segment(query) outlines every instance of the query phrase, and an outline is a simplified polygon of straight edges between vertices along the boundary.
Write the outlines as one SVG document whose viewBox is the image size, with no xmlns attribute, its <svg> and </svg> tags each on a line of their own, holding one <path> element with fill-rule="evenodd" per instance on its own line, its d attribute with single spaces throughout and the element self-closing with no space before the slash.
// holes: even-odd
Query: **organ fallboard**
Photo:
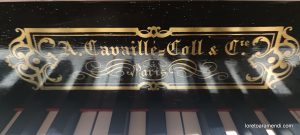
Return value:
<svg viewBox="0 0 300 135">
<path fill-rule="evenodd" d="M 299 45 L 300 33 L 300 20 L 297 14 L 300 10 L 300 2 L 277 2 L 171 1 L 143 1 L 129 2 L 113 1 L 108 2 L 100 1 L 96 2 L 0 2 L 0 119 L 0 135 L 137 135 L 260 135 L 300 135 L 300 108 L 299 75 L 300 49 Z"/>
</svg>

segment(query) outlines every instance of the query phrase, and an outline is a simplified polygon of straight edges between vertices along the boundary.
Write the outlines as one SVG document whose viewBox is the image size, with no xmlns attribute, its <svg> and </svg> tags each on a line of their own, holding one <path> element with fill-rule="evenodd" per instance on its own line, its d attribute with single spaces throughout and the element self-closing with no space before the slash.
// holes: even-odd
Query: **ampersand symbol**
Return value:
<svg viewBox="0 0 300 135">
<path fill-rule="evenodd" d="M 216 47 L 217 46 L 214 46 L 210 48 L 209 55 L 217 55 L 217 51 L 218 51 Z"/>
</svg>

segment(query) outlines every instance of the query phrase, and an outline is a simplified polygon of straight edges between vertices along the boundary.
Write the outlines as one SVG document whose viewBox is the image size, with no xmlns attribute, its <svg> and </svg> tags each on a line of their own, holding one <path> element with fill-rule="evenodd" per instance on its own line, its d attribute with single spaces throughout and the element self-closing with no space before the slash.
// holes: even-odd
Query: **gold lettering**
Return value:
<svg viewBox="0 0 300 135">
<path fill-rule="evenodd" d="M 159 54 L 157 55 L 162 56 L 165 54 L 165 49 L 161 50 L 159 50 Z"/>
<path fill-rule="evenodd" d="M 188 55 L 189 53 L 189 46 L 186 46 L 182 48 L 182 55 Z"/>
<path fill-rule="evenodd" d="M 195 41 L 192 41 L 192 50 L 191 54 L 194 55 L 196 55 L 196 44 L 197 40 L 193 40 Z"/>
<path fill-rule="evenodd" d="M 143 53 L 142 49 L 142 45 L 143 41 L 141 39 L 139 42 L 138 40 L 138 45 L 139 55 L 143 55 L 143 54 L 142 51 Z"/>
<path fill-rule="evenodd" d="M 122 55 L 130 55 L 129 48 L 126 46 L 122 46 L 120 47 L 122 51 L 121 50 Z"/>
<path fill-rule="evenodd" d="M 203 54 L 202 49 L 202 40 L 201 40 L 199 41 L 198 42 L 198 55 L 202 55 Z"/>
<path fill-rule="evenodd" d="M 141 70 L 141 76 L 143 77 L 147 76 L 147 70 L 143 70 L 142 72 Z"/>
<path fill-rule="evenodd" d="M 74 51 L 72 47 L 68 41 L 59 41 L 58 44 L 61 44 L 65 46 L 63 47 L 65 52 L 65 53 L 69 53 L 73 55 L 76 55 L 78 53 L 74 52 Z"/>
<path fill-rule="evenodd" d="M 86 53 L 88 53 L 90 55 L 97 55 L 100 54 L 96 52 L 96 50 L 95 43 L 98 41 L 94 40 L 89 40 L 91 41 L 86 42 L 84 46 Z"/>
<path fill-rule="evenodd" d="M 146 54 L 144 55 L 148 55 L 148 49 L 147 51 L 148 45 L 148 41 L 149 40 L 145 41 L 140 40 L 139 42 L 138 40 L 138 45 L 139 55 L 143 55 Z M 142 53 L 144 52 L 144 54 Z"/>
<path fill-rule="evenodd" d="M 148 46 L 148 40 L 146 41 L 144 41 L 144 47 L 145 55 L 148 55 L 148 48 L 147 50 Z"/>
<path fill-rule="evenodd" d="M 136 52 L 136 46 L 131 46 L 132 55 L 137 55 Z"/>
<path fill-rule="evenodd" d="M 216 47 L 217 46 L 213 46 L 210 48 L 209 55 L 217 55 L 217 51 L 218 51 Z"/>
<path fill-rule="evenodd" d="M 155 51 L 157 50 L 157 47 L 155 46 L 151 48 L 150 51 L 151 55 L 155 55 Z"/>
<path fill-rule="evenodd" d="M 124 56 L 127 55 L 153 55 L 164 56 L 165 53 L 172 56 L 177 55 L 191 55 L 195 56 L 198 55 L 202 55 L 204 54 L 202 46 L 203 40 L 204 39 L 198 40 L 193 40 L 190 45 L 180 45 L 181 39 L 177 39 L 168 43 L 165 49 L 160 49 L 155 46 L 155 42 L 149 46 L 148 43 L 149 40 L 144 41 L 142 40 L 136 41 L 131 41 L 131 46 L 111 46 L 99 45 L 99 51 L 96 45 L 97 41 L 98 40 L 89 40 L 89 41 L 85 43 L 84 48 L 87 54 L 95 56 L 96 55 L 101 55 L 105 56 L 110 55 L 115 55 L 113 56 L 119 55 L 119 54 Z M 225 53 L 229 55 L 236 55 L 240 52 L 237 52 L 237 47 L 240 46 L 244 46 L 248 47 L 249 45 L 249 41 L 247 40 L 238 40 L 234 39 L 232 40 L 227 42 L 225 46 Z M 208 54 L 212 56 L 218 54 L 217 46 L 213 46 L 208 48 Z M 72 45 L 66 44 L 70 46 Z M 244 51 L 243 54 L 245 54 Z"/>
<path fill-rule="evenodd" d="M 101 55 L 110 55 L 109 52 L 109 50 L 107 46 L 100 46 L 101 51 Z"/>
<path fill-rule="evenodd" d="M 176 39 L 174 42 L 170 42 L 167 46 L 167 51 L 169 55 L 178 55 L 177 49 L 178 43 L 181 41 Z"/>
<path fill-rule="evenodd" d="M 234 55 L 238 54 L 236 51 L 236 47 L 238 42 L 240 41 L 238 40 L 233 40 L 229 42 L 227 42 L 227 44 L 225 46 L 225 52 L 229 55 Z"/>
<path fill-rule="evenodd" d="M 115 56 L 119 54 L 119 47 L 110 47 L 112 55 L 114 55 Z"/>
</svg>

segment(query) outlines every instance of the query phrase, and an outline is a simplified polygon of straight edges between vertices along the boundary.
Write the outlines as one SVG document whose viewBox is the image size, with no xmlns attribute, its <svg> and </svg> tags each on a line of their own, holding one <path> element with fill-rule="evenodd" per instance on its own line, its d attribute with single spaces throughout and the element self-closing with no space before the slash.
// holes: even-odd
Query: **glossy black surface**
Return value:
<svg viewBox="0 0 300 135">
<path fill-rule="evenodd" d="M 24 112 L 9 132 L 12 134 L 20 134 L 25 131 L 28 134 L 36 132 L 37 126 L 41 121 L 40 117 L 46 115 L 45 109 L 51 107 L 56 107 L 61 108 L 61 111 L 48 133 L 54 133 L 58 131 L 61 133 L 72 134 L 75 125 L 67 123 L 75 123 L 78 119 L 80 114 L 79 108 L 112 108 L 120 114 L 114 114 L 112 119 L 113 123 L 117 123 L 117 120 L 122 120 L 122 125 L 111 126 L 110 132 L 126 132 L 127 110 L 135 108 L 148 108 L 150 114 L 149 118 L 156 117 L 160 120 L 164 118 L 162 111 L 165 109 L 176 108 L 194 108 L 202 110 L 197 116 L 206 120 L 206 130 L 213 134 L 224 133 L 220 121 L 217 117 L 217 108 L 232 108 L 234 119 L 238 123 L 257 121 L 254 117 L 253 109 L 258 108 L 264 108 L 266 117 L 273 123 L 297 123 L 295 119 L 288 112 L 288 108 L 300 108 L 300 66 L 295 67 L 293 73 L 281 82 L 277 88 L 266 90 L 248 90 L 244 91 L 238 90 L 208 90 L 164 91 L 90 91 L 86 90 L 82 91 L 49 91 L 33 90 L 31 85 L 18 78 L 10 67 L 4 62 L 4 58 L 8 53 L 8 44 L 18 35 L 14 30 L 16 28 L 33 27 L 41 27 L 45 28 L 58 27 L 134 27 L 145 28 L 149 26 L 160 26 L 165 28 L 174 27 L 200 27 L 245 26 L 293 26 L 292 36 L 300 40 L 300 2 L 148 2 L 144 2 L 58 2 L 14 3 L 0 3 L 0 115 L 6 118 L 0 118 L 0 130 L 9 121 L 8 117 L 13 117 L 9 112 L 12 112 L 13 108 L 20 107 L 25 108 Z M 300 133 L 299 125 L 290 130 L 296 134 Z M 71 64 L 66 64 L 63 70 L 68 73 Z M 152 130 L 147 133 L 156 132 L 167 132 L 162 129 L 155 128 L 157 131 Z M 241 126 L 237 126 L 238 130 L 241 132 L 248 130 Z M 256 130 L 250 132 L 263 134 L 263 131 Z M 157 126 L 150 121 L 149 129 L 151 129 L 151 124 Z M 275 129 L 280 135 L 281 129 Z M 220 129 L 213 128 L 218 126 Z M 22 126 L 26 123 L 27 126 Z"/>
</svg>

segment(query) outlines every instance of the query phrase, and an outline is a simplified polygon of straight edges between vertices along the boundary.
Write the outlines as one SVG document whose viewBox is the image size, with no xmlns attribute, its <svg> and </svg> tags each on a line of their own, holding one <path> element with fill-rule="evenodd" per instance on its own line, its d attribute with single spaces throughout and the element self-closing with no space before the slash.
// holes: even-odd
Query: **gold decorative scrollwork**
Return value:
<svg viewBox="0 0 300 135">
<path fill-rule="evenodd" d="M 231 37 L 235 35 L 245 36 L 249 41 L 249 48 L 252 42 L 252 47 L 248 53 L 240 53 L 247 59 L 251 66 L 258 73 L 253 73 L 243 74 L 243 82 L 239 85 L 245 85 L 246 88 L 253 89 L 261 89 L 274 88 L 276 83 L 289 76 L 295 66 L 299 64 L 300 58 L 300 53 L 299 42 L 286 32 L 293 30 L 291 26 L 285 28 L 281 26 L 275 27 L 202 27 L 172 27 L 167 30 L 161 30 L 161 27 L 152 26 L 143 31 L 138 28 L 83 28 L 27 28 L 23 29 L 17 28 L 16 32 L 20 33 L 20 36 L 14 39 L 9 45 L 9 54 L 5 60 L 17 73 L 21 79 L 34 85 L 34 89 L 40 89 L 48 87 L 48 89 L 73 89 L 73 87 L 61 85 L 63 81 L 63 75 L 56 76 L 50 75 L 57 66 L 62 57 L 71 55 L 73 57 L 86 57 L 84 52 L 77 50 L 73 51 L 78 46 L 72 46 L 72 41 L 56 41 L 56 39 L 61 39 L 61 37 L 54 37 L 54 34 L 62 34 L 71 33 L 70 36 L 79 33 L 78 36 L 83 36 L 90 35 L 94 36 L 105 35 L 114 36 L 113 33 L 118 35 L 123 34 L 126 36 L 136 36 L 142 38 L 165 38 L 172 36 L 180 38 L 185 37 L 182 35 L 204 36 L 208 33 L 213 36 L 216 33 L 227 37 Z M 91 60 L 86 61 L 81 71 L 73 71 L 78 73 L 75 78 L 79 81 L 87 77 L 98 78 L 110 76 L 119 78 L 125 76 L 124 78 L 132 78 L 136 77 L 138 81 L 130 84 L 120 85 L 82 87 L 79 85 L 74 86 L 78 89 L 84 88 L 101 90 L 108 89 L 117 90 L 121 89 L 136 90 L 141 88 L 145 88 L 149 90 L 157 90 L 162 88 L 175 89 L 206 89 L 210 87 L 220 89 L 233 89 L 238 88 L 236 82 L 232 82 L 229 72 L 224 72 L 214 60 L 210 61 L 206 60 L 205 62 L 192 59 L 196 57 L 196 53 L 191 59 L 184 57 L 171 57 L 169 63 L 157 58 L 147 57 L 146 59 L 135 61 L 136 63 L 126 59 L 114 59 L 110 61 L 96 61 L 97 56 L 89 57 Z M 189 84 L 189 82 L 182 82 L 175 84 L 167 78 L 180 77 L 182 78 L 193 77 L 204 80 L 210 78 L 214 79 L 217 83 L 209 84 L 201 81 Z M 202 45 L 191 44 L 186 46 L 184 51 L 193 50 L 198 46 L 199 56 L 205 58 L 209 57 L 202 54 Z M 90 44 L 86 44 L 85 49 L 90 48 L 96 50 Z M 239 53 L 228 56 L 234 59 Z M 208 56 L 212 58 L 218 56 Z M 47 82 L 47 86 L 43 83 Z M 144 56 L 149 55 L 145 53 Z"/>
<path fill-rule="evenodd" d="M 143 38 L 152 38 L 150 37 L 154 38 L 156 37 L 160 38 L 164 38 L 172 35 L 172 32 L 168 30 L 161 30 L 161 27 L 151 26 L 153 27 L 148 27 L 147 30 L 140 30 L 136 32 L 136 35 Z"/>
<path fill-rule="evenodd" d="M 139 83 L 138 87 L 143 89 L 152 90 L 157 90 L 165 88 L 168 86 L 166 83 L 162 82 L 143 82 Z"/>
<path fill-rule="evenodd" d="M 224 72 L 216 72 L 218 67 L 216 63 L 214 62 L 205 62 L 200 64 L 200 69 L 195 61 L 188 59 L 178 59 L 174 61 L 168 66 L 169 72 L 169 73 L 173 73 L 176 74 L 177 77 L 189 77 L 194 76 L 198 78 L 203 79 L 210 78 L 214 76 L 217 76 L 218 80 L 223 80 L 229 77 L 228 73 Z"/>
<path fill-rule="evenodd" d="M 133 65 L 129 60 L 119 59 L 115 59 L 110 61 L 104 66 L 102 66 L 100 62 L 96 61 L 89 61 L 85 63 L 84 68 L 85 71 L 77 71 L 80 73 L 75 77 L 79 80 L 85 79 L 88 76 L 95 78 L 100 78 L 107 75 L 114 77 L 121 77 L 125 75 L 128 75 L 132 77 L 134 76 L 136 69 L 136 65 Z"/>
<path fill-rule="evenodd" d="M 163 80 L 167 76 L 184 77 L 193 77 L 197 78 L 202 79 L 210 78 L 216 76 L 218 80 L 223 80 L 229 77 L 228 73 L 224 72 L 217 72 L 217 64 L 213 62 L 205 62 L 200 64 L 201 68 L 200 70 L 198 66 L 195 61 L 188 59 L 179 59 L 174 61 L 169 64 L 160 60 L 152 59 L 146 60 L 139 63 L 135 63 L 135 64 L 128 60 L 122 59 L 116 59 L 109 61 L 103 67 L 100 62 L 93 60 L 85 63 L 83 71 L 78 71 L 78 75 L 76 76 L 77 80 L 81 80 L 86 79 L 87 76 L 94 78 L 100 78 L 108 75 L 112 77 L 117 77 L 117 78 L 125 76 L 135 77 L 133 76 L 137 73 L 142 80 L 151 81 L 159 81 Z"/>
<path fill-rule="evenodd" d="M 26 35 L 23 29 L 18 28 L 17 27 L 16 32 L 21 32 L 21 35 L 12 41 L 9 45 L 9 50 L 10 52 L 5 61 L 7 62 L 9 66 L 13 68 L 18 73 L 19 77 L 28 82 L 34 85 L 34 89 L 38 89 L 43 86 L 44 82 L 47 80 L 51 82 L 59 82 L 62 80 L 62 76 L 60 75 L 56 77 L 50 77 L 49 74 L 57 65 L 59 61 L 52 53 L 42 53 L 38 51 L 28 44 L 26 40 Z"/>
<path fill-rule="evenodd" d="M 280 81 L 285 78 L 289 76 L 293 70 L 293 66 L 294 67 L 299 64 L 300 58 L 299 46 L 299 42 L 294 38 L 288 35 L 287 32 L 292 30 L 292 27 L 287 27 L 283 30 L 282 34 L 282 38 L 280 42 L 281 43 L 276 46 L 270 48 L 270 41 L 265 38 L 261 36 L 253 40 L 253 45 L 254 45 L 259 42 L 265 42 L 268 46 L 265 52 L 257 52 L 251 56 L 248 60 L 248 61 L 252 66 L 253 68 L 257 69 L 259 75 L 254 77 L 249 74 L 247 74 L 246 79 L 248 81 L 256 81 L 260 79 L 264 79 L 265 80 L 267 85 L 271 88 L 275 88 L 276 86 L 276 82 Z"/>
</svg>

